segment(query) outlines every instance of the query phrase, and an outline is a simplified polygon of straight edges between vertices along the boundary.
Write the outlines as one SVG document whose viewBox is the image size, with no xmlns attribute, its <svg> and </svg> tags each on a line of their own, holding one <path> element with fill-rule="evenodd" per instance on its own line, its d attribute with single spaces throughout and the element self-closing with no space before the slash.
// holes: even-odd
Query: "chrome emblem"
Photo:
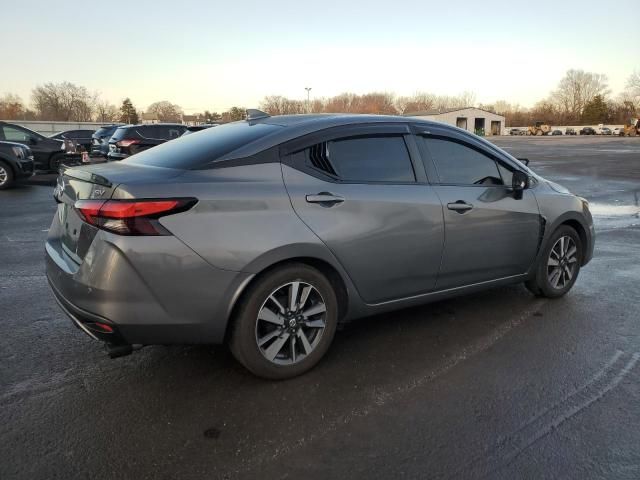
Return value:
<svg viewBox="0 0 640 480">
<path fill-rule="evenodd" d="M 94 197 L 98 197 L 102 196 L 105 192 L 107 190 L 103 189 L 94 189 L 93 194 Z"/>
</svg>

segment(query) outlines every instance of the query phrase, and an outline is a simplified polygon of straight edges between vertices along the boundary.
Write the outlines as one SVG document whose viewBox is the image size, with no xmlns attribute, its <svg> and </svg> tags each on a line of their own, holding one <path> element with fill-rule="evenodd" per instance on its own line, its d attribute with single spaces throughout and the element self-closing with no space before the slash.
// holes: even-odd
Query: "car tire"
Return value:
<svg viewBox="0 0 640 480">
<path fill-rule="evenodd" d="M 49 162 L 49 170 L 56 173 L 58 172 L 60 165 L 62 161 L 65 157 L 64 154 L 56 154 L 51 157 L 51 158 Z"/>
<path fill-rule="evenodd" d="M 524 283 L 527 289 L 535 295 L 550 298 L 557 298 L 564 295 L 572 288 L 579 274 L 584 253 L 582 242 L 576 230 L 566 224 L 557 229 L 549 239 L 536 267 L 533 278 Z"/>
<path fill-rule="evenodd" d="M 338 324 L 338 303 L 336 293 L 331 283 L 320 271 L 306 264 L 295 263 L 272 270 L 260 277 L 241 298 L 239 308 L 234 316 L 229 345 L 234 357 L 251 372 L 259 377 L 280 380 L 294 377 L 307 371 L 316 365 L 324 355 L 332 342 Z M 292 294 L 297 298 L 291 303 Z"/>
<path fill-rule="evenodd" d="M 0 161 L 0 190 L 8 189 L 14 186 L 14 174 L 12 169 L 10 165 L 5 162 Z"/>
</svg>

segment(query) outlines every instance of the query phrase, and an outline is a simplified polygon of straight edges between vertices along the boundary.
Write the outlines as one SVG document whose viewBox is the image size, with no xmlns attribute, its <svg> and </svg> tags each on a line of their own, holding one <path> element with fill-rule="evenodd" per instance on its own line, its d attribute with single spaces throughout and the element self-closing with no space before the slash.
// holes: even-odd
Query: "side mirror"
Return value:
<svg viewBox="0 0 640 480">
<path fill-rule="evenodd" d="M 39 142 L 38 141 L 37 139 L 33 137 L 29 137 L 29 142 L 31 145 L 35 145 Z"/>
<path fill-rule="evenodd" d="M 528 166 L 529 162 L 529 159 L 527 158 L 518 158 L 518 160 L 526 166 Z"/>
<path fill-rule="evenodd" d="M 522 193 L 525 189 L 529 188 L 529 178 L 528 174 L 519 170 L 513 171 L 512 182 L 512 190 L 514 191 L 514 195 L 516 199 L 522 199 Z"/>
</svg>

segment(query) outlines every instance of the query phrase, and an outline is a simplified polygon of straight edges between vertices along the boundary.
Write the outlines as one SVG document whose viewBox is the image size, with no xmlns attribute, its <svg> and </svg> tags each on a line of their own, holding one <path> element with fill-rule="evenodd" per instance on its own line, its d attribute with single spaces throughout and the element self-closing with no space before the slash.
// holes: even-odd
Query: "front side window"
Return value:
<svg viewBox="0 0 640 480">
<path fill-rule="evenodd" d="M 309 147 L 305 151 L 308 163 L 315 168 L 334 176 L 341 180 L 351 182 L 415 182 L 415 176 L 409 154 L 404 140 L 401 135 L 391 136 L 360 136 L 333 140 Z"/>
<path fill-rule="evenodd" d="M 422 137 L 435 164 L 441 184 L 470 185 L 505 185 L 495 160 L 473 148 L 455 141 L 438 138 Z"/>
</svg>

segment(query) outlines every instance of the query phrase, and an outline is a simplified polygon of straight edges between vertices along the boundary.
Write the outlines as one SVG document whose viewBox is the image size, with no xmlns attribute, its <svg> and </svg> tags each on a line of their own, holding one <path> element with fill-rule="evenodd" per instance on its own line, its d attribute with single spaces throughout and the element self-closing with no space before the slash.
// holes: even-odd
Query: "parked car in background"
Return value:
<svg viewBox="0 0 640 480">
<path fill-rule="evenodd" d="M 145 124 L 141 125 L 131 125 L 121 126 L 116 129 L 109 141 L 109 151 L 107 157 L 109 161 L 121 160 L 130 156 L 179 137 L 187 130 L 187 126 L 180 124 Z"/>
<path fill-rule="evenodd" d="M 31 177 L 35 173 L 34 164 L 34 157 L 29 147 L 19 143 L 0 141 L 0 190 L 10 188 L 19 180 Z"/>
<path fill-rule="evenodd" d="M 577 133 L 575 129 L 573 128 L 566 128 L 565 133 L 565 135 L 577 135 Z"/>
<path fill-rule="evenodd" d="M 562 131 L 558 129 L 554 129 L 556 130 L 552 130 L 551 134 L 552 136 L 556 136 L 563 135 Z"/>
<path fill-rule="evenodd" d="M 171 141 L 119 162 L 71 168 L 60 173 L 54 195 L 59 203 L 45 244 L 48 283 L 63 310 L 88 335 L 107 343 L 111 357 L 132 353 L 133 345 L 215 343 L 228 342 L 236 359 L 257 376 L 275 379 L 289 378 L 311 369 L 327 352 L 339 323 L 497 286 L 524 282 L 533 294 L 558 299 L 572 288 L 582 267 L 592 259 L 595 230 L 587 201 L 538 175 L 508 153 L 480 137 L 448 125 L 404 117 L 368 115 L 295 115 L 274 117 L 250 109 L 247 121 L 234 122 Z"/>
<path fill-rule="evenodd" d="M 512 135 L 517 136 L 526 135 L 526 131 L 518 128 L 512 128 L 509 133 Z"/>
<path fill-rule="evenodd" d="M 16 124 L 0 121 L 0 141 L 7 141 L 19 143 L 28 146 L 33 154 L 36 169 L 56 171 L 65 157 L 65 144 L 63 140 L 50 138 L 31 130 Z"/>
<path fill-rule="evenodd" d="M 599 130 L 599 134 L 602 135 L 612 135 L 612 132 L 610 128 L 608 127 L 600 127 Z"/>
<path fill-rule="evenodd" d="M 590 127 L 584 127 L 579 131 L 580 135 L 596 135 L 597 133 L 594 128 Z"/>
<path fill-rule="evenodd" d="M 612 130 L 612 135 L 617 136 L 623 136 L 624 134 L 624 129 L 619 127 L 617 127 Z"/>
<path fill-rule="evenodd" d="M 104 125 L 97 130 L 92 134 L 92 138 L 90 152 L 90 156 L 99 157 L 104 157 L 106 158 L 109 152 L 109 141 L 114 132 L 121 125 Z"/>
<path fill-rule="evenodd" d="M 207 129 L 218 125 L 220 124 L 202 124 L 204 125 L 188 126 L 186 131 L 184 132 L 182 136 L 185 136 L 195 132 Z"/>
<path fill-rule="evenodd" d="M 89 152 L 91 147 L 91 142 L 94 131 L 93 129 L 84 129 L 80 130 L 71 130 L 58 133 L 49 137 L 49 138 L 66 141 L 72 142 L 76 150 L 80 151 L 82 147 L 85 151 Z"/>
</svg>

